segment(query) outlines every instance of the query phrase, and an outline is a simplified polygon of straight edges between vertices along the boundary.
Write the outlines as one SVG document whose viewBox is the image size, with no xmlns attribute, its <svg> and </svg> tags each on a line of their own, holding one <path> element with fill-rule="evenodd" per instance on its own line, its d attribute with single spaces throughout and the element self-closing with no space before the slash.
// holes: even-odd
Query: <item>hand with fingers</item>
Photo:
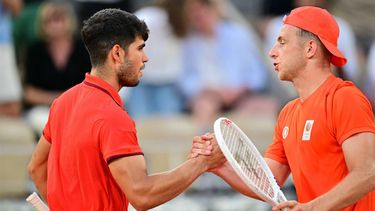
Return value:
<svg viewBox="0 0 375 211">
<path fill-rule="evenodd" d="M 222 166 L 226 161 L 226 160 L 219 147 L 217 143 L 213 134 L 208 133 L 206 134 L 201 136 L 197 136 L 193 138 L 193 141 L 191 151 L 189 155 L 189 158 L 195 158 L 201 156 L 205 156 L 206 161 L 208 166 L 208 171 L 212 172 L 216 169 Z"/>
<path fill-rule="evenodd" d="M 189 158 L 194 158 L 198 156 L 199 155 L 211 155 L 213 148 L 212 142 L 213 136 L 212 138 L 210 134 L 204 134 L 206 135 L 199 136 L 195 136 L 193 139 L 193 141 L 191 151 L 189 155 Z"/>
<path fill-rule="evenodd" d="M 290 200 L 290 201 L 283 202 L 273 207 L 272 210 L 275 211 L 285 210 L 292 211 L 312 211 L 313 209 L 308 206 L 306 205 L 308 204 L 303 204 L 298 202 L 294 200 Z"/>
</svg>

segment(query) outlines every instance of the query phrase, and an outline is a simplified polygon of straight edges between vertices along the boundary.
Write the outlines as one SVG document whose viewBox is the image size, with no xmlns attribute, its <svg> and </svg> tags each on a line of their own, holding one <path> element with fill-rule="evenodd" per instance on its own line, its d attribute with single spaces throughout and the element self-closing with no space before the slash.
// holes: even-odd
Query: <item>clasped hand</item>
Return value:
<svg viewBox="0 0 375 211">
<path fill-rule="evenodd" d="M 226 160 L 219 147 L 217 143 L 213 134 L 207 133 L 207 134 L 200 136 L 195 136 L 193 139 L 192 147 L 189 155 L 189 159 L 194 158 L 196 158 L 200 156 L 204 156 L 208 166 L 208 171 L 212 172 L 223 165 L 226 161 Z"/>
</svg>

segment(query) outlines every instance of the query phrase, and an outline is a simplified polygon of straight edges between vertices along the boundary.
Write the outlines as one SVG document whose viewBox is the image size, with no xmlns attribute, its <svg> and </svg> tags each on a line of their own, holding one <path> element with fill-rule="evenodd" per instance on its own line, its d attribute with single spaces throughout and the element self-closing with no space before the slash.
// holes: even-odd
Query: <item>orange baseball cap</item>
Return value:
<svg viewBox="0 0 375 211">
<path fill-rule="evenodd" d="M 330 61 L 334 66 L 340 67 L 346 64 L 347 60 L 337 47 L 337 42 L 339 35 L 339 29 L 338 25 L 336 21 L 330 13 L 326 10 L 318 7 L 308 6 L 303 6 L 292 10 L 290 14 L 285 16 L 283 20 L 284 24 L 292 25 L 310 32 L 318 36 L 323 44 L 332 55 Z"/>
</svg>

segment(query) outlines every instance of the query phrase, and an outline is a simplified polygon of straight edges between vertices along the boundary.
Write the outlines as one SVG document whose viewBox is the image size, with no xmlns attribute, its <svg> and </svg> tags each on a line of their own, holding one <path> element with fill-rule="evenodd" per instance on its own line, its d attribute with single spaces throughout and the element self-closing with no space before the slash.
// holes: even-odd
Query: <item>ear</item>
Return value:
<svg viewBox="0 0 375 211">
<path fill-rule="evenodd" d="M 309 40 L 306 45 L 306 55 L 308 58 L 312 58 L 317 52 L 318 47 L 318 43 L 314 40 Z"/>
<path fill-rule="evenodd" d="M 115 44 L 111 49 L 109 53 L 110 58 L 112 62 L 116 64 L 117 63 L 122 63 L 124 62 L 125 52 L 126 54 L 125 50 L 120 46 L 121 45 Z"/>
</svg>

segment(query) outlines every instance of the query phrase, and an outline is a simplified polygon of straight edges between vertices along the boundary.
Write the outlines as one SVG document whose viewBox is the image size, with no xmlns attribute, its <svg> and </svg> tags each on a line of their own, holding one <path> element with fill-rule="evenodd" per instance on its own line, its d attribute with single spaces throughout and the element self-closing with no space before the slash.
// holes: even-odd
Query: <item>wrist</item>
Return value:
<svg viewBox="0 0 375 211">
<path fill-rule="evenodd" d="M 314 211 L 323 210 L 330 210 L 332 209 L 328 209 L 328 208 L 324 202 L 319 198 L 317 198 L 313 200 L 302 205 L 306 208 L 306 210 Z"/>
<path fill-rule="evenodd" d="M 230 164 L 226 161 L 224 164 L 218 167 L 211 170 L 211 172 L 220 177 L 226 173 L 224 172 L 227 172 L 231 170 L 227 168 L 229 167 L 228 165 Z"/>
<path fill-rule="evenodd" d="M 191 158 L 190 159 L 194 167 L 196 167 L 197 170 L 199 174 L 200 175 L 207 171 L 208 169 L 208 165 L 206 161 L 206 156 L 202 155 L 198 155 L 197 157 Z"/>
</svg>

